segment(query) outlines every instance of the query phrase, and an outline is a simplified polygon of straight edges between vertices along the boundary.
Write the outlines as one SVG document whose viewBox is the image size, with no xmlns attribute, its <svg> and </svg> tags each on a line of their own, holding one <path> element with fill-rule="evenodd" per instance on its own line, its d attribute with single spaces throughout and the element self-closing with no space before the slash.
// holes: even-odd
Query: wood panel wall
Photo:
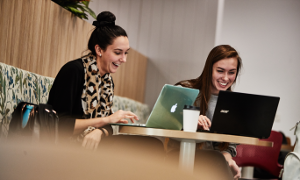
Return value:
<svg viewBox="0 0 300 180">
<path fill-rule="evenodd" d="M 0 0 L 0 7 L 1 12 L 0 21 L 0 58 L 1 62 L 32 72 L 46 76 L 55 77 L 59 70 L 66 62 L 80 57 L 86 53 L 88 39 L 94 27 L 89 23 L 75 16 L 71 13 L 50 0 Z M 115 94 L 133 99 L 144 103 L 144 92 L 147 58 L 136 51 L 132 49 L 125 66 L 120 68 L 114 76 L 116 87 Z"/>
</svg>

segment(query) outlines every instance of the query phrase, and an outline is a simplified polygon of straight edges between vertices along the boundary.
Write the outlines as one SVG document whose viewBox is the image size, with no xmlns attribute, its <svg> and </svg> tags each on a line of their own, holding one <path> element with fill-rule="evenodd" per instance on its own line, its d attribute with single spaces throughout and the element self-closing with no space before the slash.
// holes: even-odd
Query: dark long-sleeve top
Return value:
<svg viewBox="0 0 300 180">
<path fill-rule="evenodd" d="M 59 119 L 59 137 L 69 137 L 73 135 L 74 128 L 76 119 L 84 119 L 84 114 L 81 102 L 81 96 L 83 91 L 84 77 L 84 68 L 83 64 L 82 59 L 78 59 L 69 62 L 64 65 L 61 69 L 57 75 L 55 79 L 52 87 L 49 94 L 48 104 L 52 105 L 53 109 L 58 113 Z M 107 125 L 102 128 L 104 128 L 112 135 L 112 127 L 109 125 Z"/>
</svg>

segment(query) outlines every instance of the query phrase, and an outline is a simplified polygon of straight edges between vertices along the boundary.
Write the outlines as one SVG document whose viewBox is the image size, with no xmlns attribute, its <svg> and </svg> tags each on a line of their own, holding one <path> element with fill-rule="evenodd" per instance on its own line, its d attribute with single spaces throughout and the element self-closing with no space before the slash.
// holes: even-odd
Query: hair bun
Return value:
<svg viewBox="0 0 300 180">
<path fill-rule="evenodd" d="M 97 20 L 99 23 L 104 22 L 110 22 L 108 23 L 112 22 L 111 23 L 115 22 L 116 18 L 116 16 L 112 13 L 108 11 L 105 11 L 101 12 L 99 15 L 98 13 Z"/>
<path fill-rule="evenodd" d="M 94 21 L 93 24 L 95 26 L 99 28 L 99 27 L 104 26 L 115 26 L 115 22 L 116 18 L 114 14 L 108 11 L 104 11 L 99 14 L 98 13 L 97 20 L 98 21 Z"/>
</svg>

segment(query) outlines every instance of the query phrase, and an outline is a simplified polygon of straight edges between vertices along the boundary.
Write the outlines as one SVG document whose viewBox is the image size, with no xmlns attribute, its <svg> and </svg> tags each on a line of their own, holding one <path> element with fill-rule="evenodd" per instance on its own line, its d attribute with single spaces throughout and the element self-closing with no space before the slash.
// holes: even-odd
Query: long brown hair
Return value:
<svg viewBox="0 0 300 180">
<path fill-rule="evenodd" d="M 180 85 L 184 87 L 199 89 L 200 93 L 196 99 L 196 101 L 200 101 L 200 107 L 201 115 L 206 115 L 206 112 L 208 108 L 208 104 L 211 94 L 212 72 L 213 65 L 217 62 L 223 59 L 230 58 L 237 58 L 238 62 L 236 74 L 236 77 L 233 83 L 234 84 L 235 83 L 239 73 L 242 65 L 242 61 L 237 51 L 232 47 L 228 45 L 220 45 L 215 47 L 210 51 L 210 52 L 206 60 L 206 62 L 203 70 L 201 75 L 198 78 L 194 79 L 187 80 L 181 81 L 175 84 L 176 85 Z M 231 85 L 227 90 L 231 91 Z"/>
</svg>

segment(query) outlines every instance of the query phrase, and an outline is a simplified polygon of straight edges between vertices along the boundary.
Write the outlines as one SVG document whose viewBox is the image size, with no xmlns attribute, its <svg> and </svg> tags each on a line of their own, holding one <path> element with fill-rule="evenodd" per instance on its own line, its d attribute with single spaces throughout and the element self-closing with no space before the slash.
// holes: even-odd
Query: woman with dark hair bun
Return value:
<svg viewBox="0 0 300 180">
<path fill-rule="evenodd" d="M 241 68 L 242 64 L 241 58 L 236 50 L 232 47 L 228 45 L 220 45 L 213 48 L 210 52 L 208 56 L 203 70 L 201 74 L 198 78 L 194 79 L 186 80 L 176 83 L 176 85 L 180 85 L 184 87 L 199 89 L 200 92 L 197 98 L 196 97 L 195 105 L 199 107 L 200 105 L 200 115 L 198 119 L 198 130 L 208 130 L 211 125 L 211 122 L 220 90 L 227 91 L 231 91 L 231 86 L 235 83 Z M 221 151 L 235 175 L 235 179 L 240 177 L 240 172 L 239 168 L 236 164 L 232 157 L 236 156 L 236 144 L 227 143 L 207 142 L 203 143 L 205 144 L 201 144 L 201 149 L 212 149 L 216 150 Z"/>
<path fill-rule="evenodd" d="M 95 27 L 91 35 L 88 44 L 89 54 L 78 59 L 66 63 L 60 70 L 55 79 L 49 95 L 48 104 L 52 105 L 59 115 L 59 133 L 60 139 L 71 139 L 82 142 L 82 146 L 91 149 L 96 149 L 102 137 L 112 134 L 112 128 L 108 123 L 128 123 L 127 118 L 133 122 L 139 118 L 131 111 L 124 111 L 120 110 L 114 113 L 112 111 L 114 87 L 113 79 L 110 74 L 115 73 L 120 66 L 126 62 L 127 55 L 130 48 L 126 30 L 115 24 L 116 16 L 110 12 L 104 11 L 97 16 L 97 21 L 92 22 Z"/>
</svg>

